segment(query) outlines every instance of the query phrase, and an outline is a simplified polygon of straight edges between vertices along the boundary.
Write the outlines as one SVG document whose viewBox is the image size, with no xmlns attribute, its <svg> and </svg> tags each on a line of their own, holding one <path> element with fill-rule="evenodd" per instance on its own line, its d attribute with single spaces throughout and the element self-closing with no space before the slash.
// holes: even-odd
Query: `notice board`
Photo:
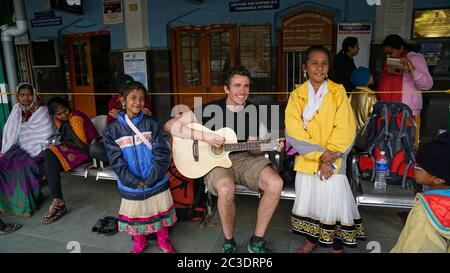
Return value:
<svg viewBox="0 0 450 273">
<path fill-rule="evenodd" d="M 293 13 L 287 15 L 282 18 L 283 23 L 282 40 L 283 52 L 303 51 L 308 47 L 314 45 L 320 45 L 329 46 L 333 44 L 333 16 L 331 13 L 315 8 L 311 8 L 303 8 Z"/>
<path fill-rule="evenodd" d="M 240 26 L 239 33 L 240 55 L 240 64 L 249 70 L 254 78 L 270 78 L 270 69 L 271 29 L 271 25 L 253 25 L 251 26 Z"/>
</svg>

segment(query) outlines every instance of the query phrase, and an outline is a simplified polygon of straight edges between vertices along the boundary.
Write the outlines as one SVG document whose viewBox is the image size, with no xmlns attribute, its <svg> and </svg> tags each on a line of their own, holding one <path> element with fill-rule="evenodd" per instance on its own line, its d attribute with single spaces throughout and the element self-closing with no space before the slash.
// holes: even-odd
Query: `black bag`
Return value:
<svg viewBox="0 0 450 273">
<path fill-rule="evenodd" d="M 103 163 L 108 163 L 108 159 L 104 143 L 101 138 L 97 138 L 89 147 L 89 156 L 96 159 L 105 162 Z"/>
<path fill-rule="evenodd" d="M 284 186 L 291 185 L 295 185 L 295 183 L 296 171 L 294 170 L 295 160 L 296 155 L 288 155 L 285 159 L 283 163 L 283 168 L 280 172 L 279 174 L 282 179 L 283 179 L 284 185 Z"/>
</svg>

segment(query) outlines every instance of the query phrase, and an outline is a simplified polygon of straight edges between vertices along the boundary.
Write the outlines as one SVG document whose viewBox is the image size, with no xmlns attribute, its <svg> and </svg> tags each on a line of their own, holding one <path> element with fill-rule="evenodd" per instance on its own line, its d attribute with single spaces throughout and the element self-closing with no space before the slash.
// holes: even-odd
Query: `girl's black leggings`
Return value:
<svg viewBox="0 0 450 273">
<path fill-rule="evenodd" d="M 60 172 L 63 171 L 62 165 L 54 153 L 49 149 L 47 149 L 44 154 L 44 166 L 46 178 L 48 182 L 51 193 L 53 199 L 62 199 L 63 197 L 61 187 L 61 183 Z"/>
</svg>

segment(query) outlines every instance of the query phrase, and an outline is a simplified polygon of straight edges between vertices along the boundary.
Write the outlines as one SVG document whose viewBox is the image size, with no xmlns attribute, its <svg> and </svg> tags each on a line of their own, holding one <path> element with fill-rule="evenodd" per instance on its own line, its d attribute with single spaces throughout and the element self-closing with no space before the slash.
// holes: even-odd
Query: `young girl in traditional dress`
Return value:
<svg viewBox="0 0 450 273">
<path fill-rule="evenodd" d="M 119 231 L 127 233 L 133 237 L 134 243 L 131 253 L 141 253 L 146 248 L 146 235 L 156 232 L 157 240 L 157 245 L 164 253 L 176 253 L 175 249 L 169 239 L 168 227 L 172 226 L 177 220 L 175 211 L 166 173 L 170 163 L 170 148 L 168 142 L 164 139 L 162 128 L 156 119 L 143 113 L 146 94 L 145 86 L 135 81 L 123 87 L 121 91 L 123 110 L 118 114 L 118 119 L 107 127 L 104 132 L 104 141 L 109 161 L 118 178 L 118 186 L 122 199 L 119 214 Z"/>
<path fill-rule="evenodd" d="M 286 128 L 286 136 L 289 142 L 298 152 L 294 168 L 297 173 L 295 183 L 296 195 L 291 218 L 291 227 L 294 233 L 306 236 L 307 243 L 298 249 L 299 254 L 311 252 L 319 243 L 323 246 L 331 246 L 334 252 L 343 252 L 343 245 L 354 247 L 357 239 L 364 239 L 364 234 L 361 219 L 346 176 L 346 158 L 352 147 L 355 135 L 355 121 L 350 104 L 343 86 L 327 79 L 330 58 L 328 50 L 322 46 L 312 46 L 306 52 L 303 68 L 309 79 L 291 93 L 286 110 L 285 122 Z"/>
</svg>

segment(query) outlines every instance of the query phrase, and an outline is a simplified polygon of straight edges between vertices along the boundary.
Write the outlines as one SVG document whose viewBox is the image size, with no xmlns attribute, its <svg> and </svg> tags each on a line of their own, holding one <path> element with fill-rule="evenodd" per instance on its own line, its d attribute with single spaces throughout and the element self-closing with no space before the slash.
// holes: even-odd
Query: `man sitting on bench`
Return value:
<svg viewBox="0 0 450 273">
<path fill-rule="evenodd" d="M 234 198 L 235 194 L 235 184 L 239 183 L 253 190 L 260 190 L 264 193 L 260 201 L 257 213 L 257 221 L 255 231 L 247 247 L 248 251 L 254 253 L 271 253 L 270 249 L 266 248 L 264 237 L 267 227 L 278 204 L 283 186 L 283 181 L 274 169 L 270 160 L 261 155 L 255 155 L 261 151 L 230 152 L 231 168 L 215 167 L 204 177 L 204 181 L 209 191 L 218 197 L 217 204 L 225 240 L 223 245 L 222 252 L 227 253 L 233 253 L 237 251 L 234 235 L 234 224 L 236 211 Z M 218 130 L 225 127 L 231 128 L 237 134 L 238 142 L 257 141 L 258 135 L 259 119 L 252 114 L 258 115 L 257 106 L 248 101 L 251 73 L 241 66 L 230 70 L 227 74 L 225 79 L 224 90 L 227 95 L 226 99 L 218 100 L 201 106 L 193 111 L 185 112 L 171 119 L 165 125 L 166 131 L 177 137 L 204 141 L 213 146 L 219 147 L 224 144 L 225 139 L 221 136 L 192 129 L 185 125 L 200 121 L 211 130 Z M 280 152 L 285 145 L 281 142 L 275 149 Z"/>
</svg>

